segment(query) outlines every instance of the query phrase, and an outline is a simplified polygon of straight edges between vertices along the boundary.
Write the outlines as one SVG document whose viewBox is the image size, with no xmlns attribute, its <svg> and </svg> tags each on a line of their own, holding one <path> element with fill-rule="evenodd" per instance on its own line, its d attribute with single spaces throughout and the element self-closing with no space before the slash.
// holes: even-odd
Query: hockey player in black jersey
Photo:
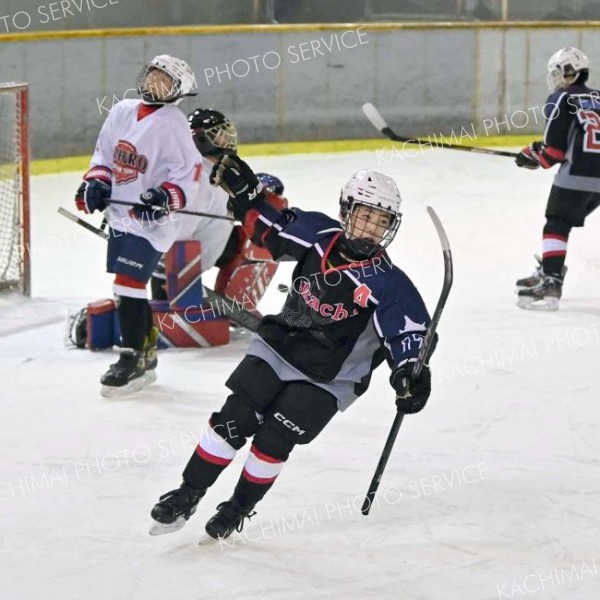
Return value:
<svg viewBox="0 0 600 600">
<path fill-rule="evenodd" d="M 289 256 L 297 261 L 290 292 L 280 314 L 265 316 L 243 359 L 225 383 L 232 392 L 220 410 L 212 414 L 208 427 L 184 470 L 182 486 L 162 496 L 150 514 L 156 522 L 150 532 L 155 535 L 179 530 L 196 510 L 197 503 L 250 437 L 252 441 L 241 476 L 230 499 L 218 505 L 216 514 L 205 524 L 208 535 L 219 540 L 240 529 L 278 476 L 295 445 L 311 443 L 337 412 L 345 410 L 367 390 L 373 370 L 386 359 L 391 369 L 390 382 L 395 391 L 398 410 L 408 414 L 422 410 L 430 394 L 430 371 L 426 365 L 416 381 L 409 378 L 430 321 L 425 305 L 410 279 L 391 262 L 385 250 L 396 234 L 401 221 L 401 198 L 394 180 L 375 171 L 363 170 L 353 175 L 340 193 L 340 222 L 318 212 L 305 212 L 298 209 L 278 211 L 266 202 L 261 184 L 246 163 L 236 157 L 224 157 L 213 167 L 212 181 L 228 192 L 230 208 L 252 240 L 268 249 L 275 259 Z"/>
<path fill-rule="evenodd" d="M 544 107 L 546 122 L 543 141 L 535 142 L 524 148 L 516 159 L 517 166 L 531 169 L 548 168 L 560 163 L 549 197 L 545 213 L 546 221 L 543 232 L 543 256 L 534 275 L 517 281 L 519 307 L 537 310 L 557 310 L 566 271 L 565 261 L 569 235 L 572 228 L 583 226 L 587 216 L 600 205 L 600 91 L 585 86 L 589 73 L 589 62 L 587 56 L 577 48 L 567 47 L 556 52 L 548 61 L 548 85 L 551 93 Z"/>
</svg>

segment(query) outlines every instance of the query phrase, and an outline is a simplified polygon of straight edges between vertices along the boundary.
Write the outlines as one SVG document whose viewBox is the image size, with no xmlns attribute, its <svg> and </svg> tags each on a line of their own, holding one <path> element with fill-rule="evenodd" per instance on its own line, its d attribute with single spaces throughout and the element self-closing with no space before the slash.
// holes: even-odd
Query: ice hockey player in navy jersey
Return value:
<svg viewBox="0 0 600 600">
<path fill-rule="evenodd" d="M 565 47 L 555 53 L 548 62 L 548 85 L 551 93 L 544 107 L 546 122 L 543 141 L 534 142 L 522 150 L 516 160 L 518 166 L 531 169 L 550 168 L 556 164 L 561 164 L 550 192 L 545 213 L 546 221 L 543 232 L 543 256 L 533 276 L 517 280 L 518 305 L 523 308 L 537 310 L 557 310 L 562 293 L 563 280 L 567 269 L 565 263 L 569 235 L 573 227 L 583 227 L 586 217 L 600 205 L 600 91 L 586 87 L 589 71 L 589 61 L 586 55 L 576 48 Z"/>
<path fill-rule="evenodd" d="M 219 504 L 215 515 L 206 524 L 206 532 L 215 539 L 223 539 L 240 529 L 278 476 L 295 445 L 311 443 L 338 411 L 344 411 L 367 390 L 373 370 L 386 359 L 391 369 L 390 384 L 395 391 L 398 410 L 408 414 L 422 410 L 430 394 L 430 372 L 427 366 L 415 382 L 408 377 L 416 360 L 430 321 L 424 302 L 407 275 L 394 265 L 385 251 L 401 224 L 401 196 L 393 179 L 368 169 L 355 173 L 345 185 L 340 196 L 340 221 L 319 212 L 305 212 L 299 209 L 275 210 L 265 199 L 261 184 L 248 165 L 237 157 L 223 157 L 213 168 L 211 180 L 229 193 L 229 206 L 254 243 L 267 247 L 275 259 L 287 257 L 297 260 L 290 291 L 281 313 L 264 317 L 243 359 L 225 383 L 231 392 L 223 406 L 209 419 L 209 426 L 184 470 L 182 486 L 162 496 L 150 513 L 155 522 L 150 532 L 155 535 L 179 530 L 196 510 L 197 504 L 250 437 L 251 445 L 244 467 L 231 499 Z"/>
<path fill-rule="evenodd" d="M 141 100 L 125 99 L 112 108 L 100 131 L 89 169 L 74 198 L 78 209 L 88 213 L 104 211 L 109 227 L 107 255 L 107 272 L 115 274 L 113 289 L 117 305 L 117 313 L 123 346 L 119 358 L 101 378 L 101 394 L 107 396 L 120 395 L 138 390 L 156 379 L 156 331 L 152 324 L 152 313 L 147 297 L 146 286 L 161 255 L 171 247 L 183 222 L 181 217 L 171 212 L 185 207 L 188 199 L 196 197 L 198 185 L 197 176 L 202 160 L 193 143 L 186 117 L 176 105 L 184 96 L 193 95 L 194 74 L 186 61 L 167 55 L 160 55 L 153 58 L 141 71 L 137 86 Z M 110 203 L 111 198 L 136 204 L 132 207 Z"/>
</svg>

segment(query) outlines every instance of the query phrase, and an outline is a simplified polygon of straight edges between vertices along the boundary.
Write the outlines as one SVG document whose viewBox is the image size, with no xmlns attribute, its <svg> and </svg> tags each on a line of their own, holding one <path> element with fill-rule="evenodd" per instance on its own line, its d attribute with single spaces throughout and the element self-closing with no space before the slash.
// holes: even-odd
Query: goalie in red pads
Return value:
<svg viewBox="0 0 600 600">
<path fill-rule="evenodd" d="M 239 225 L 232 227 L 231 223 L 223 220 L 191 217 L 185 222 L 178 236 L 177 240 L 199 240 L 202 245 L 202 272 L 206 271 L 215 266 L 220 269 L 215 286 L 215 291 L 249 310 L 254 310 L 263 296 L 278 267 L 268 251 L 253 244 Z M 195 210 L 226 216 L 228 196 L 222 189 L 210 186 L 209 177 L 213 164 L 223 156 L 236 154 L 238 137 L 234 122 L 220 112 L 209 108 L 198 108 L 188 115 L 188 119 L 196 147 L 203 157 L 203 164 L 200 180 L 200 189 L 194 204 Z M 287 207 L 287 201 L 283 196 L 284 185 L 277 177 L 262 172 L 258 176 L 265 189 L 267 202 L 280 211 Z M 166 299 L 164 261 L 161 260 L 152 277 L 152 294 L 154 299 Z"/>
</svg>

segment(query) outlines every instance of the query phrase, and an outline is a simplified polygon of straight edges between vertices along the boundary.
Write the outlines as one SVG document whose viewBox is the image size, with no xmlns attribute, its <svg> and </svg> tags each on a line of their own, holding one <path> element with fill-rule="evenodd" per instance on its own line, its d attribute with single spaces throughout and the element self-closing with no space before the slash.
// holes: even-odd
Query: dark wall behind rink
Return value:
<svg viewBox="0 0 600 600">
<path fill-rule="evenodd" d="M 546 29 L 461 28 L 453 29 L 430 27 L 374 31 L 367 26 L 349 25 L 298 32 L 284 31 L 172 35 L 142 35 L 0 42 L 0 81 L 23 80 L 31 84 L 31 141 L 33 158 L 91 154 L 96 136 L 113 103 L 125 97 L 136 97 L 133 89 L 140 66 L 155 54 L 168 53 L 187 59 L 195 71 L 198 96 L 180 103 L 184 113 L 200 105 L 221 109 L 236 121 L 242 143 L 363 138 L 378 137 L 359 109 L 364 102 L 373 101 L 400 134 L 422 136 L 459 133 L 462 127 L 479 135 L 515 134 L 541 132 L 540 110 L 547 96 L 545 79 L 547 58 L 560 46 L 578 45 L 592 57 L 600 55 L 600 29 L 559 27 Z M 591 84 L 597 80 L 592 64 Z"/>
</svg>

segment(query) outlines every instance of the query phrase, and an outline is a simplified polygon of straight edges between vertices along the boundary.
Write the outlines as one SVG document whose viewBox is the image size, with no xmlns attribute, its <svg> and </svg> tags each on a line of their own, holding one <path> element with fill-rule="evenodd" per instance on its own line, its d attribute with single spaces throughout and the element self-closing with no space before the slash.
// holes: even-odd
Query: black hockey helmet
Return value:
<svg viewBox="0 0 600 600">
<path fill-rule="evenodd" d="M 198 108 L 188 115 L 188 119 L 191 128 L 194 141 L 201 155 L 217 156 L 230 153 L 236 154 L 237 150 L 237 131 L 234 123 L 221 112 L 208 108 Z"/>
</svg>

